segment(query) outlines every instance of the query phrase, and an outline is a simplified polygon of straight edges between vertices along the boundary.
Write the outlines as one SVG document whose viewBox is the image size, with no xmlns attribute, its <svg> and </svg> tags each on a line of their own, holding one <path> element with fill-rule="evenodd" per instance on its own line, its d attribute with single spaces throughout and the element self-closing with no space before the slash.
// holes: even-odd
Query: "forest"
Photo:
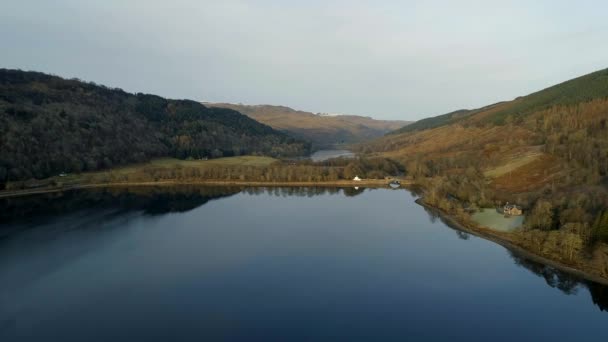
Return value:
<svg viewBox="0 0 608 342">
<path fill-rule="evenodd" d="M 75 79 L 66 79 L 42 73 L 0 69 L 0 188 L 9 181 L 46 178 L 57 174 L 99 170 L 129 163 L 142 162 L 154 158 L 168 156 L 183 159 L 190 158 L 194 159 L 244 155 L 266 155 L 276 157 L 290 157 L 306 155 L 310 152 L 310 143 L 290 137 L 233 110 L 222 108 L 209 108 L 195 101 L 166 99 L 158 96 L 139 93 L 135 94 Z"/>
</svg>

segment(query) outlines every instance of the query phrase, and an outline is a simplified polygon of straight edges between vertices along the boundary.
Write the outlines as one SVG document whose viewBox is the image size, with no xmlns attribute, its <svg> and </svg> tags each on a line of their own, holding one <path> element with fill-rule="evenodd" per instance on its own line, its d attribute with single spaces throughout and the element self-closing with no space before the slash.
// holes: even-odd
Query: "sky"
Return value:
<svg viewBox="0 0 608 342">
<path fill-rule="evenodd" d="M 464 108 L 475 108 L 527 94 L 575 77 L 608 67 L 608 1 L 517 0 L 405 1 L 322 1 L 152 0 L 54 0 L 0 0 L 0 68 L 42 71 L 69 78 L 75 77 L 132 92 L 150 93 L 172 98 L 186 98 L 200 101 L 283 105 L 314 112 L 359 114 L 382 119 L 416 120 Z"/>
</svg>

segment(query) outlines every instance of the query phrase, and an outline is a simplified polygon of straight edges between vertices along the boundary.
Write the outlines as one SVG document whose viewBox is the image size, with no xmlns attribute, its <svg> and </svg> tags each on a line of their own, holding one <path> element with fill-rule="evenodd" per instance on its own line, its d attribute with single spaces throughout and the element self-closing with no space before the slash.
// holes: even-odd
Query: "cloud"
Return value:
<svg viewBox="0 0 608 342">
<path fill-rule="evenodd" d="M 575 76 L 603 68 L 608 52 L 605 42 L 607 23 L 601 18 L 608 6 L 594 1 L 581 1 L 574 6 L 564 1 L 414 1 L 313 1 L 302 2 L 272 1 L 89 1 L 64 1 L 51 2 L 9 1 L 8 10 L 0 13 L 0 36 L 8 52 L 0 56 L 3 66 L 51 72 L 69 77 L 78 77 L 134 91 L 149 92 L 171 97 L 230 102 L 282 104 L 306 110 L 370 115 L 382 118 L 416 119 L 465 107 L 469 108 L 515 97 Z"/>
</svg>

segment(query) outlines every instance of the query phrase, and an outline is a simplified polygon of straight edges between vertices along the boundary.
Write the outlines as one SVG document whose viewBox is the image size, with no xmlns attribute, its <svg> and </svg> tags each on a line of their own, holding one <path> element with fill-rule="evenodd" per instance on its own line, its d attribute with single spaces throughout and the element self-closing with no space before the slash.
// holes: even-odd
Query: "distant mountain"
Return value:
<svg viewBox="0 0 608 342">
<path fill-rule="evenodd" d="M 297 137 L 311 141 L 316 148 L 326 148 L 341 144 L 357 143 L 376 138 L 409 124 L 411 122 L 396 120 L 376 120 L 370 117 L 351 115 L 341 115 L 321 113 L 317 114 L 293 109 L 285 106 L 228 104 L 224 103 L 204 103 L 209 106 L 236 110 L 258 121 Z"/>
<path fill-rule="evenodd" d="M 311 144 L 296 139 L 230 109 L 218 108 L 209 108 L 195 101 L 183 100 L 170 100 L 157 96 L 138 93 L 134 94 L 74 79 L 70 80 L 37 72 L 0 69 L 0 186 L 4 181 L 48 177 L 63 172 L 91 171 L 128 163 L 145 161 L 155 157 L 170 156 L 181 158 L 219 157 L 246 154 L 261 154 L 279 157 L 308 154 Z"/>
</svg>

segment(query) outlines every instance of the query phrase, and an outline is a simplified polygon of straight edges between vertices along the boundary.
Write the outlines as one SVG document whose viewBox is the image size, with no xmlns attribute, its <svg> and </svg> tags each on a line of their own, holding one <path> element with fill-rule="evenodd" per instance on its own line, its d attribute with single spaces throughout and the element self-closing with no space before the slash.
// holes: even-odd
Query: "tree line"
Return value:
<svg viewBox="0 0 608 342">
<path fill-rule="evenodd" d="M 382 179 L 406 174 L 406 170 L 400 164 L 393 160 L 385 158 L 361 158 L 351 159 L 340 158 L 321 162 L 304 161 L 292 162 L 287 161 L 274 163 L 267 166 L 238 165 L 210 166 L 146 167 L 131 174 L 109 172 L 105 173 L 104 178 L 98 181 L 109 183 L 128 182 L 153 182 L 175 180 L 210 180 L 233 181 L 266 182 L 319 182 L 345 180 L 351 180 L 356 176 L 369 179 Z"/>
</svg>

